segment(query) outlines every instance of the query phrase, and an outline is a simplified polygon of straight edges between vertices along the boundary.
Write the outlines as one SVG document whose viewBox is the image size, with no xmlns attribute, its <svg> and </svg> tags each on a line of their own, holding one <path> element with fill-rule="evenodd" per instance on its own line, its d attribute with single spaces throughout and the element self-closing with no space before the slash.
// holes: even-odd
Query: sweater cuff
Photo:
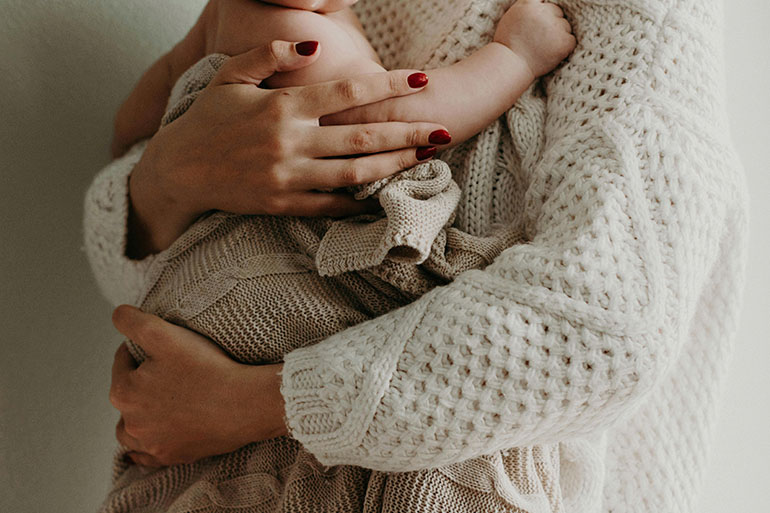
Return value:
<svg viewBox="0 0 770 513">
<path fill-rule="evenodd" d="M 136 304 L 143 291 L 144 278 L 154 258 L 150 256 L 141 260 L 133 260 L 126 257 L 127 227 L 129 208 L 129 197 L 128 182 L 131 172 L 142 157 L 148 141 L 142 141 L 134 146 L 126 155 L 113 161 L 97 175 L 86 194 L 84 206 L 84 248 L 102 294 L 114 305 L 125 303 Z"/>
<path fill-rule="evenodd" d="M 285 401 L 286 421 L 291 436 L 297 440 L 324 465 L 348 464 L 362 466 L 378 460 L 377 447 L 367 447 L 367 434 L 383 397 L 387 392 L 393 374 L 407 342 L 420 322 L 431 301 L 427 296 L 415 303 L 345 330 L 315 345 L 293 351 L 284 357 L 281 392 Z"/>
</svg>

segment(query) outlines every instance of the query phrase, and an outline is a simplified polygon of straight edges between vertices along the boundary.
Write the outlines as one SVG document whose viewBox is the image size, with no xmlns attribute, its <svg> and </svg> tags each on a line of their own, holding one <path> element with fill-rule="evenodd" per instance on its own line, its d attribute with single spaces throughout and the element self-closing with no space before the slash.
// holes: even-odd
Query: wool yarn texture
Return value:
<svg viewBox="0 0 770 513">
<path fill-rule="evenodd" d="M 747 233 L 747 197 L 742 169 L 729 140 L 722 87 L 720 4 L 714 0 L 560 0 L 579 43 L 565 64 L 522 97 L 511 110 L 477 136 L 443 157 L 461 193 L 451 228 L 475 237 L 488 237 L 503 228 L 521 236 L 483 268 L 467 270 L 400 307 L 284 354 L 283 389 L 291 438 L 274 440 L 279 452 L 301 460 L 314 485 L 291 497 L 293 511 L 310 511 L 360 485 L 368 491 L 362 503 L 339 502 L 341 511 L 434 511 L 453 511 L 453 494 L 492 498 L 475 511 L 494 511 L 497 505 L 535 511 L 545 503 L 529 500 L 510 468 L 517 453 L 541 471 L 541 496 L 560 498 L 547 506 L 571 512 L 691 512 L 696 505 L 738 318 Z M 371 41 L 387 68 L 431 68 L 454 62 L 485 43 L 509 1 L 450 1 L 364 0 L 355 6 Z M 104 294 L 113 302 L 139 302 L 161 255 L 134 262 L 124 257 L 128 207 L 127 178 L 145 146 L 140 145 L 98 174 L 85 200 L 86 251 Z M 209 501 L 202 511 L 241 507 L 259 512 L 261 505 L 242 506 L 244 498 L 285 489 L 287 477 L 274 466 L 264 479 L 203 484 L 191 492 Z M 369 472 L 325 480 L 354 466 Z M 430 495 L 408 487 L 423 478 Z"/>
</svg>

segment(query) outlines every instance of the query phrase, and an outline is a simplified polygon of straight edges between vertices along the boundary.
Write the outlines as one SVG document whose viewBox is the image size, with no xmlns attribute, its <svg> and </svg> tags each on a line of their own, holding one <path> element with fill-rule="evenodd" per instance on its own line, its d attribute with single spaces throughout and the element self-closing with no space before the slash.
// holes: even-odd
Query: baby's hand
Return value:
<svg viewBox="0 0 770 513">
<path fill-rule="evenodd" d="M 504 15 L 499 23 L 493 41 L 504 44 L 525 61 L 534 77 L 539 77 L 551 71 L 572 52 L 576 45 L 576 39 L 572 34 L 571 26 L 565 18 L 561 9 L 555 4 L 542 0 L 518 0 Z"/>
<path fill-rule="evenodd" d="M 359 0 L 263 0 L 267 3 L 298 9 L 327 13 L 328 12 L 335 12 L 346 8 L 356 3 Z"/>
</svg>

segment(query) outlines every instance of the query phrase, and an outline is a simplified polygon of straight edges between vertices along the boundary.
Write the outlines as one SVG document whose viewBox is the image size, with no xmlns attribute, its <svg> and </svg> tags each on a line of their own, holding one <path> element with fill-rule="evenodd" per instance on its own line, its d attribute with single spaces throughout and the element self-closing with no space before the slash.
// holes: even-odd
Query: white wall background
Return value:
<svg viewBox="0 0 770 513">
<path fill-rule="evenodd" d="M 0 0 L 0 512 L 69 513 L 94 511 L 107 490 L 116 416 L 106 399 L 112 355 L 120 340 L 109 324 L 110 308 L 99 297 L 81 250 L 81 198 L 94 173 L 106 162 L 112 115 L 142 70 L 186 31 L 205 0 Z M 728 105 L 734 140 L 744 163 L 752 197 L 752 246 L 744 315 L 700 513 L 767 511 L 770 503 L 770 335 L 770 269 L 770 66 L 766 65 L 770 42 L 770 8 L 764 0 L 741 0 L 726 3 L 726 46 Z"/>
</svg>

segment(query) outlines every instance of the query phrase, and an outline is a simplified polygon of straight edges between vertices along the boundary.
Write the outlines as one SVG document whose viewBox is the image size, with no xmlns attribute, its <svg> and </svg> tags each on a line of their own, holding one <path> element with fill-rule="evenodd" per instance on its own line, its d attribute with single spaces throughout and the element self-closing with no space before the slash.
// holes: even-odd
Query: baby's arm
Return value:
<svg viewBox="0 0 770 513">
<path fill-rule="evenodd" d="M 559 6 L 539 0 L 518 0 L 506 13 L 500 21 L 493 41 L 469 57 L 450 66 L 425 72 L 429 77 L 429 86 L 418 95 L 390 100 L 323 118 L 325 124 L 342 124 L 385 121 L 430 121 L 445 125 L 453 136 L 452 144 L 457 144 L 473 136 L 511 107 L 535 79 L 551 71 L 574 49 L 575 40 Z"/>
</svg>

